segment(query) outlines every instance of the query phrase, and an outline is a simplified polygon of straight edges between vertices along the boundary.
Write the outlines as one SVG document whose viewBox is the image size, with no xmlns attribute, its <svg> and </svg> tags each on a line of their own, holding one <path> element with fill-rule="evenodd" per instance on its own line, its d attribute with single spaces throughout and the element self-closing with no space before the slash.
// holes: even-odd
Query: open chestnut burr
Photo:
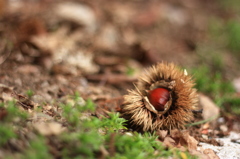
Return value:
<svg viewBox="0 0 240 159">
<path fill-rule="evenodd" d="M 122 109 L 121 113 L 123 118 L 127 119 L 130 127 L 135 130 L 140 131 L 148 131 L 152 132 L 159 129 L 170 130 L 175 128 L 182 129 L 184 128 L 185 124 L 191 122 L 194 116 L 193 112 L 199 110 L 198 103 L 198 99 L 197 90 L 193 88 L 195 84 L 191 76 L 187 75 L 187 72 L 178 68 L 172 63 L 158 63 L 145 71 L 145 72 L 140 78 L 136 85 L 135 90 L 129 90 L 128 94 L 124 96 L 124 102 L 121 107 Z"/>
</svg>

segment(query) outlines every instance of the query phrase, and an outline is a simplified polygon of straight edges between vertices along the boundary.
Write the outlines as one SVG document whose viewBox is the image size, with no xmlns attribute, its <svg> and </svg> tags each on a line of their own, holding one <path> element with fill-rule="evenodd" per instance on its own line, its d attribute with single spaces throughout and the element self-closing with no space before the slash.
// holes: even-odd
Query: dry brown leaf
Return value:
<svg viewBox="0 0 240 159">
<path fill-rule="evenodd" d="M 192 150 L 190 151 L 189 151 L 191 155 L 194 155 L 199 157 L 199 159 L 211 159 L 208 157 L 209 156 L 205 154 L 204 155 L 202 151 Z"/>
<path fill-rule="evenodd" d="M 156 132 L 158 136 L 160 141 L 163 141 L 166 136 L 167 136 L 168 132 L 167 130 L 159 130 Z"/>
<path fill-rule="evenodd" d="M 93 9 L 90 6 L 83 4 L 71 2 L 64 2 L 55 6 L 55 14 L 59 16 L 60 18 L 68 20 L 76 23 L 80 25 L 82 25 L 86 27 L 85 29 L 90 33 L 94 33 L 96 31 L 97 27 L 97 21 L 96 16 Z"/>
<path fill-rule="evenodd" d="M 116 49 L 118 45 L 118 43 L 120 39 L 120 34 L 116 28 L 112 25 L 107 25 L 100 31 L 99 35 L 96 36 L 96 39 L 95 44 L 98 48 L 106 50 L 116 50 Z"/>
<path fill-rule="evenodd" d="M 178 148 L 183 151 L 185 151 L 187 146 L 189 151 L 192 150 L 196 150 L 197 148 L 198 141 L 193 137 L 189 135 L 189 132 L 185 131 L 181 131 L 177 129 L 173 129 L 175 130 L 172 130 L 170 135 L 172 139 L 174 139 L 177 149 Z"/>
<path fill-rule="evenodd" d="M 26 97 L 22 95 L 18 94 L 17 93 L 13 91 L 12 96 L 16 99 L 18 104 L 19 104 L 25 109 L 32 109 L 37 107 L 38 105 L 38 103 L 35 103 Z"/>
<path fill-rule="evenodd" d="M 197 146 L 198 142 L 195 138 L 190 135 L 189 136 L 189 132 L 185 130 L 183 131 L 177 130 L 179 129 L 175 129 L 171 131 L 169 135 L 165 136 L 163 139 L 163 144 L 167 147 L 173 148 L 174 147 L 178 148 L 181 151 L 188 151 L 190 154 L 195 155 L 202 159 L 213 159 L 218 158 L 214 152 L 210 150 L 202 150 L 204 149 L 197 150 Z M 161 130 L 162 131 L 158 131 L 157 133 L 164 136 L 166 132 Z M 160 138 L 161 140 L 161 137 Z"/>
<path fill-rule="evenodd" d="M 219 158 L 212 149 L 206 149 L 202 152 L 209 157 L 211 159 L 219 159 Z"/>
<path fill-rule="evenodd" d="M 198 141 L 193 137 L 189 135 L 189 132 L 186 132 L 182 133 L 182 136 L 183 138 L 187 144 L 187 146 L 189 151 L 194 150 L 198 149 L 197 148 Z"/>
<path fill-rule="evenodd" d="M 17 39 L 19 43 L 20 44 L 30 40 L 32 36 L 40 36 L 46 34 L 46 29 L 45 25 L 43 21 L 40 17 L 34 16 L 34 18 L 28 18 L 24 20 L 20 21 L 20 23 L 16 26 L 18 26 L 16 30 L 17 30 L 16 35 Z"/>
<path fill-rule="evenodd" d="M 175 140 L 168 136 L 164 138 L 163 144 L 167 147 L 175 147 L 176 146 L 176 142 L 174 141 Z"/>
<path fill-rule="evenodd" d="M 117 65 L 120 63 L 123 63 L 124 61 L 121 57 L 109 56 L 99 56 L 95 58 L 95 62 L 100 65 L 110 66 Z"/>
<path fill-rule="evenodd" d="M 8 93 L 2 92 L 2 93 L 1 97 L 3 101 L 13 101 L 14 99 L 11 94 L 12 93 Z"/>
<path fill-rule="evenodd" d="M 170 132 L 170 133 L 171 134 L 166 137 L 165 137 L 163 142 L 165 146 L 170 147 L 175 147 L 182 151 L 184 151 L 188 150 L 192 155 L 196 155 L 202 159 L 218 159 L 219 157 L 215 154 L 213 150 L 209 149 L 197 151 L 197 146 L 198 142 L 195 138 L 190 135 L 189 136 L 189 132 L 185 130 L 183 131 L 177 130 L 179 129 L 175 129 Z"/>
<path fill-rule="evenodd" d="M 17 69 L 18 72 L 24 74 L 40 74 L 40 70 L 39 67 L 38 67 L 34 65 L 31 65 L 27 64 L 25 65 L 19 66 Z"/>
<path fill-rule="evenodd" d="M 41 134 L 46 136 L 51 135 L 59 135 L 60 133 L 64 131 L 64 129 L 60 123 L 54 122 L 50 122 L 48 123 L 36 123 L 34 124 L 34 128 Z"/>
<path fill-rule="evenodd" d="M 11 94 L 12 94 L 13 88 L 14 87 L 10 87 L 6 85 L 0 83 L 0 98 L 2 101 L 2 102 L 6 101 L 10 101 L 14 99 Z"/>
</svg>

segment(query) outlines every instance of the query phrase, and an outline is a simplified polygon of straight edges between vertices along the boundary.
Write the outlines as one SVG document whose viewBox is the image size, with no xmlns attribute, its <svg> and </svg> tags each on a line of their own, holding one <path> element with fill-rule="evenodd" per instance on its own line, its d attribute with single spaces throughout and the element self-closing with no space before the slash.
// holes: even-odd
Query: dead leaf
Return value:
<svg viewBox="0 0 240 159">
<path fill-rule="evenodd" d="M 156 132 L 159 134 L 163 136 L 165 136 L 162 140 L 163 140 L 163 144 L 167 147 L 173 148 L 174 147 L 178 148 L 181 151 L 186 151 L 188 150 L 192 155 L 196 155 L 202 158 L 207 158 L 207 156 L 202 153 L 204 152 L 197 151 L 197 148 L 198 142 L 195 138 L 190 135 L 188 131 L 184 130 L 183 131 L 176 129 L 173 130 L 172 129 L 169 135 L 166 135 L 166 131 L 161 131 L 163 130 Z M 160 139 L 161 140 L 161 136 Z"/>
<path fill-rule="evenodd" d="M 219 159 L 219 158 L 212 149 L 206 149 L 202 152 L 209 157 L 211 159 Z"/>
<path fill-rule="evenodd" d="M 175 147 L 176 145 L 176 144 L 175 140 L 168 136 L 164 138 L 163 144 L 167 147 Z"/>
<path fill-rule="evenodd" d="M 198 141 L 193 137 L 189 135 L 189 132 L 183 132 L 182 135 L 183 139 L 186 141 L 187 145 L 189 151 L 194 150 L 198 149 L 197 148 Z"/>
<path fill-rule="evenodd" d="M 40 70 L 39 67 L 38 67 L 34 65 L 31 65 L 27 64 L 25 65 L 19 66 L 17 69 L 18 72 L 24 74 L 40 74 Z"/>
<path fill-rule="evenodd" d="M 30 40 L 32 36 L 41 35 L 42 35 L 46 34 L 46 30 L 45 25 L 43 21 L 40 17 L 35 16 L 34 18 L 27 18 L 27 19 L 22 21 L 18 24 L 17 31 L 16 35 L 19 43 L 23 43 Z"/>
<path fill-rule="evenodd" d="M 157 138 L 161 141 L 163 141 L 166 136 L 167 136 L 168 132 L 167 130 L 159 130 L 155 133 L 157 134 L 159 138 Z"/>
<path fill-rule="evenodd" d="M 13 99 L 12 94 L 11 96 L 13 89 L 13 87 L 10 87 L 6 85 L 0 83 L 0 98 L 3 102 L 8 101 L 12 101 Z"/>
<path fill-rule="evenodd" d="M 38 106 L 38 105 L 39 104 L 35 103 L 26 97 L 22 95 L 18 94 L 14 91 L 13 91 L 12 95 L 17 101 L 17 103 L 21 105 L 24 109 L 32 109 Z"/>
<path fill-rule="evenodd" d="M 60 18 L 68 20 L 76 23 L 80 25 L 84 25 L 86 27 L 86 31 L 90 32 L 88 33 L 93 33 L 96 31 L 97 27 L 97 23 L 96 16 L 92 8 L 87 5 L 79 3 L 69 2 L 64 2 L 55 6 L 55 12 Z"/>
<path fill-rule="evenodd" d="M 45 123 L 41 122 L 42 123 L 36 123 L 34 124 L 34 128 L 41 134 L 45 136 L 54 135 L 59 135 L 62 131 L 63 133 L 64 129 L 60 123 L 54 122 Z"/>
<path fill-rule="evenodd" d="M 117 29 L 112 25 L 108 25 L 110 24 L 107 25 L 100 31 L 99 35 L 96 36 L 96 46 L 101 49 L 108 50 L 116 50 L 116 49 L 118 45 L 118 43 L 120 39 L 120 35 Z"/>
</svg>

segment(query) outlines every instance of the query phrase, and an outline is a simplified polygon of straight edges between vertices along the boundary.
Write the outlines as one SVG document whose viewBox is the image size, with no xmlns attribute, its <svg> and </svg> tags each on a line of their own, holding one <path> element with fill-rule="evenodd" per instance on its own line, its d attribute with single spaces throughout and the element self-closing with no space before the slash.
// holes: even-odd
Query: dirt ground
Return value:
<svg viewBox="0 0 240 159">
<path fill-rule="evenodd" d="M 8 1 L 0 0 L 0 83 L 1 91 L 5 88 L 14 92 L 17 97 L 22 96 L 27 97 L 29 92 L 33 92 L 31 99 L 34 103 L 56 105 L 64 100 L 66 96 L 79 92 L 84 99 L 91 98 L 98 108 L 96 114 L 100 116 L 107 111 L 118 111 L 124 94 L 130 89 L 134 88 L 133 83 L 137 81 L 138 77 L 145 68 L 162 61 L 172 62 L 186 69 L 197 68 L 204 63 L 211 64 L 213 59 L 201 51 L 216 44 L 212 40 L 209 34 L 209 26 L 215 18 L 221 19 L 223 23 L 236 16 L 234 12 L 226 9 L 216 0 L 164 0 L 160 1 L 154 0 L 134 0 L 130 1 L 118 0 L 97 0 L 55 1 L 50 0 L 28 1 Z M 222 73 L 225 79 L 231 81 L 240 76 L 239 67 L 239 59 L 225 49 L 223 55 L 224 67 Z M 204 125 L 206 129 L 196 126 L 189 129 L 198 141 L 219 145 L 218 141 L 206 139 L 202 136 L 203 132 L 213 125 Z M 223 128 L 217 133 L 212 133 L 212 136 L 227 136 L 231 130 L 239 132 L 238 123 L 229 122 L 239 117 L 229 117 L 228 124 L 221 124 L 227 127 L 227 131 Z M 1 101 L 5 101 L 5 97 L 2 93 Z M 196 121 L 202 120 L 201 114 Z M 46 111 L 47 115 L 53 115 Z M 199 134 L 200 128 L 202 132 Z"/>
</svg>

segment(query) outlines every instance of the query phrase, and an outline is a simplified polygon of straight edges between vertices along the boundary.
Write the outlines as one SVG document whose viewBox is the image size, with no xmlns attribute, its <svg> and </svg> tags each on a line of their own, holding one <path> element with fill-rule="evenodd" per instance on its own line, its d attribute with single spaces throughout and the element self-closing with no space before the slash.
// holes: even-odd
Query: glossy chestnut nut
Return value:
<svg viewBox="0 0 240 159">
<path fill-rule="evenodd" d="M 150 103 L 154 106 L 156 110 L 161 111 L 165 110 L 164 109 L 165 104 L 167 103 L 170 97 L 170 95 L 169 90 L 168 90 L 164 88 L 156 88 L 156 89 L 149 91 L 148 98 Z"/>
</svg>

